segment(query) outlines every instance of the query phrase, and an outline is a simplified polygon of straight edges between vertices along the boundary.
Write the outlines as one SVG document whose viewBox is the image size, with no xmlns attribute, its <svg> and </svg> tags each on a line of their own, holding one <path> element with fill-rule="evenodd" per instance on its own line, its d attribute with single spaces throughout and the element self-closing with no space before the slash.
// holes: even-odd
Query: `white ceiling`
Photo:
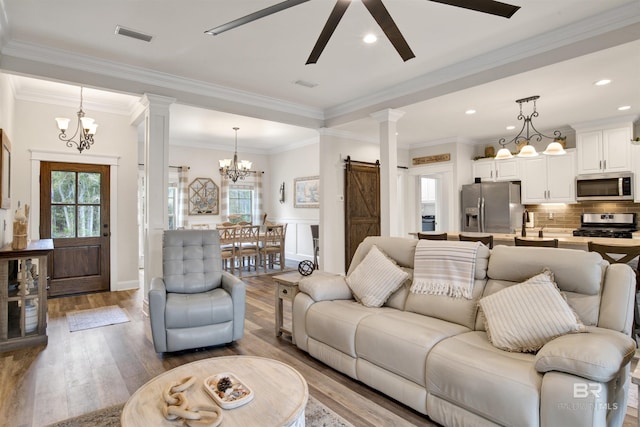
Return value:
<svg viewBox="0 0 640 427">
<path fill-rule="evenodd" d="M 313 0 L 216 36 L 205 35 L 203 31 L 278 2 L 278 0 L 197 0 L 177 3 L 167 0 L 114 0 L 107 2 L 24 0 L 3 0 L 1 67 L 5 72 L 49 80 L 45 83 L 16 78 L 14 82 L 18 97 L 78 98 L 78 84 L 85 84 L 85 110 L 106 101 L 106 108 L 128 108 L 145 91 L 178 99 L 171 109 L 171 139 L 183 143 L 225 145 L 233 142 L 233 126 L 240 126 L 239 145 L 258 151 L 271 151 L 315 138 L 318 127 L 327 126 L 373 139 L 377 137 L 377 124 L 368 114 L 386 108 L 397 108 L 407 113 L 398 123 L 400 145 L 404 147 L 457 138 L 475 140 L 509 135 L 504 126 L 516 123 L 516 99 L 539 94 L 537 127 L 544 130 L 597 119 L 640 114 L 640 0 L 509 0 L 522 7 L 510 20 L 424 0 L 383 0 L 417 57 L 404 64 L 361 3 L 354 0 L 316 65 L 303 65 L 335 2 L 331 0 Z M 151 44 L 113 34 L 117 24 L 154 36 Z M 360 41 L 365 32 L 377 33 L 378 43 L 367 46 Z M 614 81 L 606 87 L 595 87 L 592 82 L 605 77 Z M 294 84 L 298 79 L 318 84 L 313 89 Z M 473 117 L 463 114 L 469 107 L 479 111 Z M 621 104 L 632 108 L 624 113 L 616 111 Z"/>
</svg>

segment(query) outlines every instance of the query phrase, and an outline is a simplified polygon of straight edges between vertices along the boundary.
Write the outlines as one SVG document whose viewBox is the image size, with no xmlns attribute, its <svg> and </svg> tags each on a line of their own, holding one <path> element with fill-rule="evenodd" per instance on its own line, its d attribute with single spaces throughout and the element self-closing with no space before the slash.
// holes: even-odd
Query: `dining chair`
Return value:
<svg viewBox="0 0 640 427">
<path fill-rule="evenodd" d="M 617 263 L 624 263 L 630 266 L 634 271 L 636 278 L 636 299 L 634 305 L 634 340 L 638 341 L 637 337 L 640 335 L 640 310 L 638 306 L 638 293 L 640 290 L 640 246 L 625 246 L 609 245 L 599 244 L 589 240 L 588 245 L 588 251 L 592 252 L 596 252 L 600 254 L 602 258 L 612 264 Z"/>
<path fill-rule="evenodd" d="M 442 233 L 425 233 L 419 232 L 417 233 L 418 239 L 425 240 L 447 240 L 448 237 L 446 232 Z"/>
<path fill-rule="evenodd" d="M 229 271 L 234 275 L 236 255 L 237 246 L 236 235 L 237 227 L 217 227 L 217 231 L 219 232 L 220 240 L 221 257 L 223 266 L 224 269 Z"/>
<path fill-rule="evenodd" d="M 236 248 L 235 257 L 238 262 L 239 272 L 240 277 L 242 277 L 242 272 L 245 266 L 245 259 L 247 262 L 247 270 L 251 271 L 252 259 L 256 272 L 259 264 L 259 256 L 260 238 L 259 236 L 260 226 L 246 225 L 248 226 L 240 226 L 236 228 Z"/>
<path fill-rule="evenodd" d="M 314 224 L 310 225 L 313 242 L 313 246 L 314 258 L 313 262 L 314 264 L 314 269 L 318 270 L 319 264 L 318 266 L 319 249 L 320 251 L 319 242 L 319 225 L 317 224 Z"/>
<path fill-rule="evenodd" d="M 210 229 L 210 225 L 208 224 L 191 224 L 191 229 Z"/>
<path fill-rule="evenodd" d="M 265 230 L 260 247 L 261 261 L 263 264 L 264 270 L 266 273 L 269 263 L 273 269 L 275 264 L 280 265 L 280 270 L 284 269 L 285 240 L 286 234 L 286 224 L 282 225 L 278 224 L 269 227 Z"/>
<path fill-rule="evenodd" d="M 518 237 L 514 237 L 515 246 L 528 246 L 543 247 L 547 247 L 558 248 L 558 239 L 534 240 L 522 239 Z"/>
<path fill-rule="evenodd" d="M 478 241 L 482 243 L 490 249 L 494 248 L 493 247 L 493 235 L 479 236 L 475 236 L 469 235 L 459 234 L 459 240 L 462 241 L 471 241 L 473 242 Z"/>
</svg>

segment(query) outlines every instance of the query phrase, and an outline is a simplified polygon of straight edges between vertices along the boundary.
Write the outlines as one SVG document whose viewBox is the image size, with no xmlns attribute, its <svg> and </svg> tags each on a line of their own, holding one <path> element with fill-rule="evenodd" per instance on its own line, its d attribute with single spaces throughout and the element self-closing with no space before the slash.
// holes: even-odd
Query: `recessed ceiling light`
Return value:
<svg viewBox="0 0 640 427">
<path fill-rule="evenodd" d="M 511 125 L 510 125 L 506 127 L 506 130 L 514 130 L 515 128 L 515 126 Z"/>
<path fill-rule="evenodd" d="M 602 79 L 595 82 L 594 85 L 599 86 L 603 86 L 611 83 L 611 80 L 609 79 Z"/>
<path fill-rule="evenodd" d="M 469 109 L 465 111 L 465 114 L 470 115 L 477 113 L 475 112 L 477 111 L 473 109 Z"/>
<path fill-rule="evenodd" d="M 618 110 L 621 111 L 625 111 L 631 109 L 631 106 L 625 105 L 627 106 L 622 106 L 618 107 Z"/>
<path fill-rule="evenodd" d="M 373 43 L 377 41 L 377 36 L 373 34 L 369 33 L 371 34 L 367 34 L 363 39 L 364 42 L 368 44 L 369 44 Z"/>
</svg>

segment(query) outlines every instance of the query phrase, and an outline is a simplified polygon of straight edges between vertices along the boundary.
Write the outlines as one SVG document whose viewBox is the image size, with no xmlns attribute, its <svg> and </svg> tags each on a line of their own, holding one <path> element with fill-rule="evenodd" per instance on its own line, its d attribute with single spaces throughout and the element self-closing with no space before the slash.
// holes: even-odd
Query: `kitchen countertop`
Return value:
<svg viewBox="0 0 640 427">
<path fill-rule="evenodd" d="M 538 238 L 538 228 L 527 229 L 527 236 L 523 239 L 530 240 L 557 239 L 560 248 L 580 249 L 587 250 L 589 241 L 607 245 L 630 246 L 640 246 L 640 233 L 634 233 L 632 239 L 618 238 L 608 238 L 590 237 L 572 236 L 573 229 L 543 229 L 544 238 Z M 514 245 L 514 237 L 521 237 L 519 233 L 481 233 L 465 232 L 464 235 L 485 235 L 492 234 L 494 239 L 494 246 L 499 245 Z M 447 232 L 447 236 L 449 240 L 458 240 L 459 232 Z M 415 237 L 418 233 L 408 233 Z"/>
</svg>

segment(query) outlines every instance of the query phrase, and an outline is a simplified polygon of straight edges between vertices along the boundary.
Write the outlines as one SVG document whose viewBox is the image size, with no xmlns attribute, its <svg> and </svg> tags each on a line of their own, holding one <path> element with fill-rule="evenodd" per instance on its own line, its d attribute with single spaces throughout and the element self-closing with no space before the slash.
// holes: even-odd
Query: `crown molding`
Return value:
<svg viewBox="0 0 640 427">
<path fill-rule="evenodd" d="M 640 116 L 636 115 L 622 115 L 620 116 L 614 116 L 594 121 L 575 123 L 570 125 L 571 128 L 576 131 L 582 131 L 612 126 L 632 126 L 638 120 Z"/>
<path fill-rule="evenodd" d="M 177 76 L 148 69 L 95 58 L 64 50 L 46 47 L 32 43 L 16 40 L 9 40 L 2 49 L 2 56 L 9 56 L 24 60 L 101 75 L 166 88 L 201 96 L 205 96 L 248 105 L 253 107 L 267 109 L 320 121 L 324 119 L 324 114 L 322 110 L 240 90 Z"/>
<path fill-rule="evenodd" d="M 595 37 L 604 37 L 604 42 L 581 48 L 595 51 L 637 39 L 637 31 L 617 31 L 630 27 L 638 26 L 640 22 L 640 8 L 637 3 L 630 3 L 615 9 L 547 32 L 541 35 L 506 46 L 453 65 L 442 68 L 372 94 L 332 107 L 325 109 L 325 125 L 332 126 L 363 117 L 383 108 L 393 108 L 418 102 L 499 78 L 520 73 L 535 68 L 547 65 L 589 53 L 570 46 Z M 501 71 L 496 75 L 496 69 Z"/>
<path fill-rule="evenodd" d="M 67 107 L 72 108 L 78 108 L 80 101 L 80 94 L 71 95 L 63 93 L 58 93 L 30 90 L 20 85 L 19 80 L 12 77 L 12 75 L 8 75 L 8 80 L 15 99 L 20 101 L 35 102 Z M 97 111 L 120 115 L 130 115 L 139 103 L 140 98 L 133 96 L 126 102 L 110 102 L 106 100 L 94 101 L 86 99 L 86 94 L 83 100 L 83 108 L 88 111 Z"/>
</svg>

